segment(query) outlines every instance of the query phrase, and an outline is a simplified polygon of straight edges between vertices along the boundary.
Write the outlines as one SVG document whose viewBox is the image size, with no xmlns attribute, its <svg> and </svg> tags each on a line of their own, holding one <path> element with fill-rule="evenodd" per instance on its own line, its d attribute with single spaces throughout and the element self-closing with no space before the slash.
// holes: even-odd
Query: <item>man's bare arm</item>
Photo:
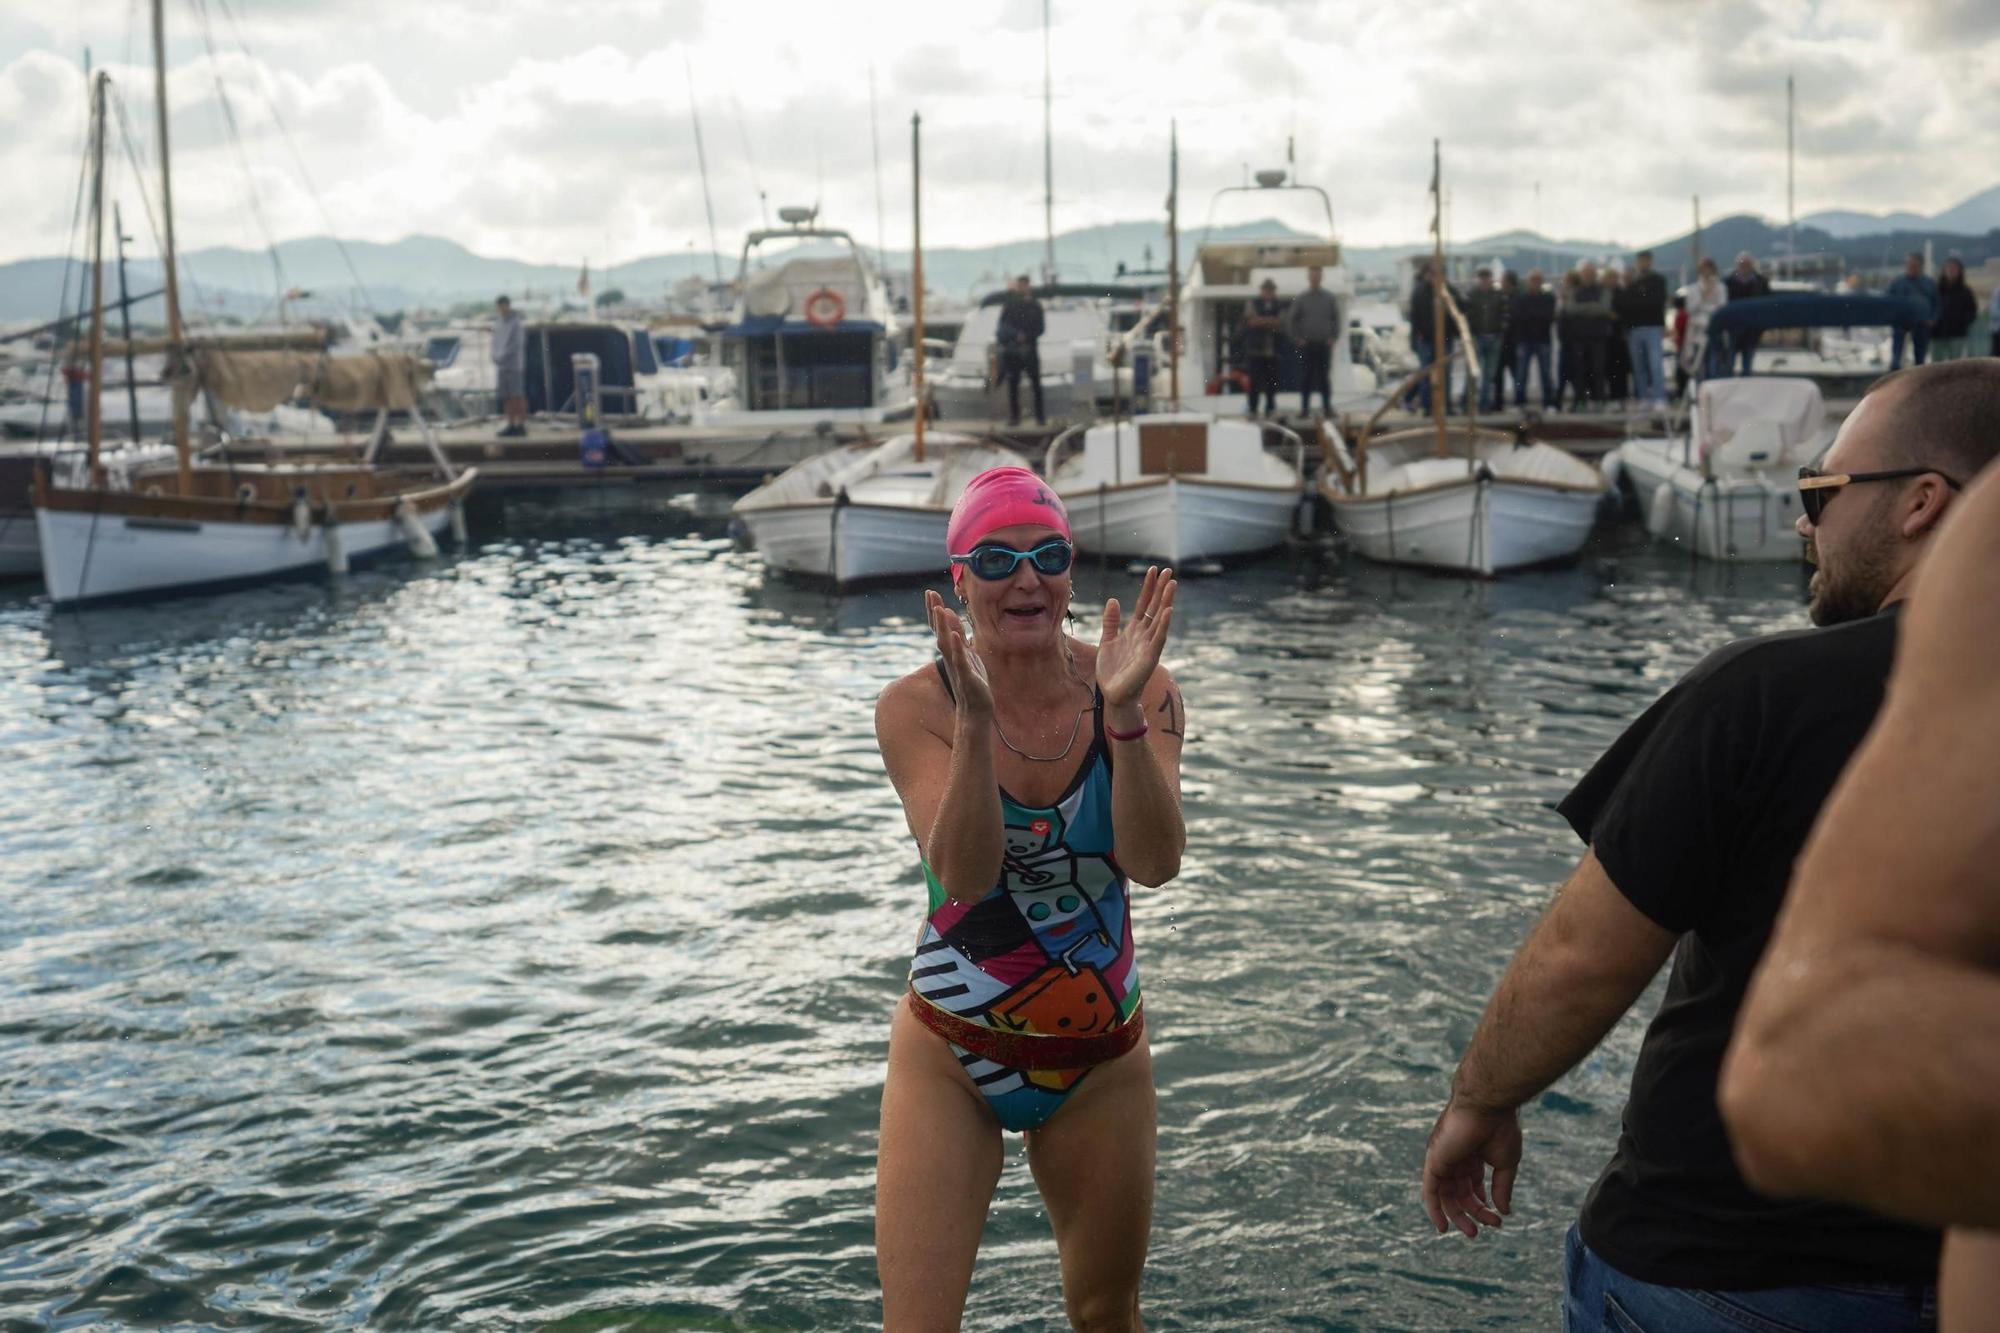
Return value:
<svg viewBox="0 0 2000 1333">
<path fill-rule="evenodd" d="M 1516 1110 L 1584 1058 L 1635 1001 L 1672 950 L 1679 936 L 1648 919 L 1618 891 L 1593 852 L 1587 853 L 1517 953 L 1491 999 L 1457 1072 L 1450 1101 L 1433 1129 L 1425 1158 L 1421 1195 L 1434 1229 L 1442 1232 L 1454 1226 L 1470 1237 L 1482 1225 L 1496 1227 L 1511 1209 L 1511 1190 L 1522 1150 Z M 1490 1197 L 1486 1186 L 1486 1169 L 1493 1169 Z"/>
<path fill-rule="evenodd" d="M 1750 991 L 1723 1077 L 1719 1097 L 1739 1161 L 1751 1182 L 1765 1191 L 1844 1200 L 1928 1223 L 2000 1227 L 2000 926 L 2000 583 L 2000 478 L 1992 468 L 1951 513 L 1904 613 L 1898 659 L 1882 714 L 1828 803 L 1800 861 L 1772 944 Z"/>
</svg>

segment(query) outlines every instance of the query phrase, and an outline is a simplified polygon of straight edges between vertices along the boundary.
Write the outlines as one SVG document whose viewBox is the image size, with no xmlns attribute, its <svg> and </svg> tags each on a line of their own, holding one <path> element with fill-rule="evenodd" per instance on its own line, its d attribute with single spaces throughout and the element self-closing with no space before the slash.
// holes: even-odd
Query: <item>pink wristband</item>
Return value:
<svg viewBox="0 0 2000 1333">
<path fill-rule="evenodd" d="M 1148 732 L 1148 724 L 1142 720 L 1140 727 L 1135 730 L 1128 732 L 1121 732 L 1114 729 L 1107 724 L 1104 728 L 1104 733 L 1109 740 L 1121 742 L 1127 742 L 1142 739 Z"/>
</svg>

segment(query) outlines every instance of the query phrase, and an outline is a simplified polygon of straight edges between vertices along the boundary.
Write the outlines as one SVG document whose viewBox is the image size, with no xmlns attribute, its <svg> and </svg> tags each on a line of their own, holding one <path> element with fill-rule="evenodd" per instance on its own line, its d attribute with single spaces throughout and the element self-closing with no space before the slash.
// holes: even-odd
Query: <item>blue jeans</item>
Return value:
<svg viewBox="0 0 2000 1333">
<path fill-rule="evenodd" d="M 1914 355 L 1914 364 L 1923 365 L 1926 361 L 1931 339 L 1930 330 L 1920 326 L 1908 332 Z M 1905 337 L 1905 330 L 1897 329 L 1892 332 L 1892 355 L 1889 369 L 1894 370 L 1902 366 Z"/>
<path fill-rule="evenodd" d="M 1574 1223 L 1566 1234 L 1563 1333 L 1933 1333 L 1936 1327 L 1936 1288 L 1898 1283 L 1864 1282 L 1745 1291 L 1716 1291 L 1662 1286 L 1638 1281 L 1612 1268 L 1584 1244 Z"/>
<path fill-rule="evenodd" d="M 1515 345 L 1514 375 L 1517 407 L 1526 408 L 1527 402 L 1528 368 L 1532 362 L 1537 369 L 1543 410 L 1547 410 L 1551 404 L 1551 346 L 1548 341 L 1534 343 L 1520 342 Z"/>
<path fill-rule="evenodd" d="M 1659 326 L 1633 328 L 1627 332 L 1627 338 L 1633 376 L 1633 397 L 1641 403 L 1664 400 L 1666 396 L 1662 377 L 1663 355 L 1663 328 Z"/>
<path fill-rule="evenodd" d="M 1433 340 L 1413 331 L 1412 346 L 1417 356 L 1419 368 L 1429 367 L 1435 359 Z M 1413 399 L 1420 412 L 1429 412 L 1431 402 L 1431 379 L 1426 375 L 1405 399 L 1406 407 Z"/>
<path fill-rule="evenodd" d="M 1499 387 L 1498 380 L 1499 356 L 1501 337 L 1497 334 L 1480 334 L 1474 339 L 1480 379 L 1479 404 L 1481 410 L 1491 410 L 1498 406 Z M 1464 409 L 1469 415 L 1472 409 L 1472 377 L 1468 374 L 1464 394 Z"/>
</svg>

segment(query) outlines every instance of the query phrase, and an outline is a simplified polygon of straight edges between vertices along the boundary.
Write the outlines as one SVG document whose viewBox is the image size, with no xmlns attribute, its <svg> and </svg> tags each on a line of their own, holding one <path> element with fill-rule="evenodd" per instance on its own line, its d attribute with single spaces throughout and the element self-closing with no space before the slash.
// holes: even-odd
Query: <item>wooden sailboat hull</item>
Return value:
<svg viewBox="0 0 2000 1333">
<path fill-rule="evenodd" d="M 43 486 L 38 492 L 35 519 L 44 582 L 53 603 L 64 605 L 118 598 L 170 595 L 236 585 L 328 567 L 327 525 L 316 520 L 296 527 L 285 510 L 270 506 L 216 506 L 209 502 L 116 491 L 63 490 Z M 357 506 L 354 518 L 335 517 L 341 552 L 351 561 L 365 560 L 408 543 L 392 499 Z M 467 471 L 450 483 L 400 497 L 434 540 L 451 522 L 451 506 L 469 490 L 475 474 Z"/>
<path fill-rule="evenodd" d="M 1283 543 L 1296 523 L 1302 492 L 1294 486 L 1220 482 L 1200 477 L 1157 477 L 1088 491 L 1059 485 L 1079 550 L 1124 558 L 1156 558 L 1177 566 L 1191 560 L 1237 557 L 1269 550 Z"/>
<path fill-rule="evenodd" d="M 1498 480 L 1466 480 L 1405 492 L 1359 498 L 1328 493 L 1336 527 L 1363 556 L 1379 561 L 1483 576 L 1575 557 L 1589 536 L 1599 507 L 1600 493 L 1582 489 L 1545 487 Z"/>
</svg>

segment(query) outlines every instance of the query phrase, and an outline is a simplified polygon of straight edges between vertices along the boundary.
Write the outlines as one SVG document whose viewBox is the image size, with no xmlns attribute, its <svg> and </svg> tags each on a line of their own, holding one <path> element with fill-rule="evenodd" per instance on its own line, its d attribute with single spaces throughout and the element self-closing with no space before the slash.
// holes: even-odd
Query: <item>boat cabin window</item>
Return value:
<svg viewBox="0 0 2000 1333">
<path fill-rule="evenodd" d="M 752 335 L 743 339 L 731 362 L 750 411 L 875 407 L 875 333 L 866 330 Z"/>
<path fill-rule="evenodd" d="M 639 375 L 649 375 L 658 374 L 660 367 L 655 355 L 655 349 L 650 335 L 644 330 L 634 330 L 631 335 L 634 372 Z"/>
<path fill-rule="evenodd" d="M 460 340 L 457 336 L 433 335 L 426 340 L 423 353 L 424 357 L 440 368 L 448 367 L 454 363 L 460 349 Z"/>
</svg>

